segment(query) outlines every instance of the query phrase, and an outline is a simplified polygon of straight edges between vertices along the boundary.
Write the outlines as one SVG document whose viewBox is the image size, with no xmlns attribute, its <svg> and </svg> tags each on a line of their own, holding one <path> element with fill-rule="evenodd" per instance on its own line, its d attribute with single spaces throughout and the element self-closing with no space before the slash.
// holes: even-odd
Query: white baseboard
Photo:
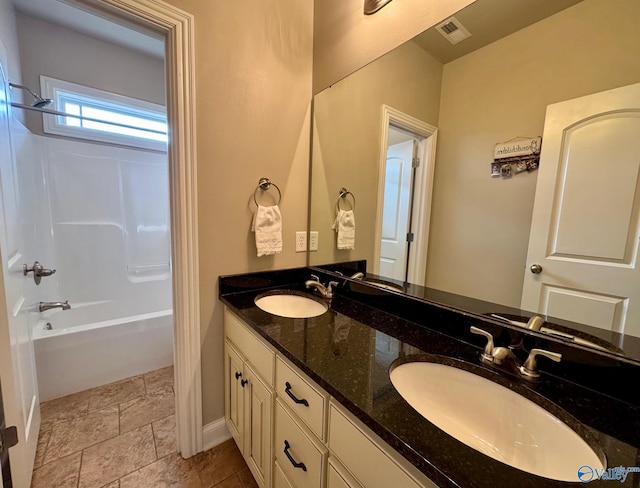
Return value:
<svg viewBox="0 0 640 488">
<path fill-rule="evenodd" d="M 203 450 L 206 451 L 218 445 L 232 437 L 228 429 L 227 429 L 224 417 L 203 426 Z"/>
</svg>

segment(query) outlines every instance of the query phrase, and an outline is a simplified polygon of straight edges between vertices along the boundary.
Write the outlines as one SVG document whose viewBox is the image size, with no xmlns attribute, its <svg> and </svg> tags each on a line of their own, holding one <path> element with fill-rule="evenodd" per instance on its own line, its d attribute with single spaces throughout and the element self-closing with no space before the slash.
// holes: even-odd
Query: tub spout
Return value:
<svg viewBox="0 0 640 488">
<path fill-rule="evenodd" d="M 67 310 L 71 309 L 71 305 L 69 303 L 67 299 L 66 301 L 62 302 L 39 302 L 38 309 L 39 312 L 43 312 L 55 308 L 60 308 L 63 310 Z"/>
</svg>

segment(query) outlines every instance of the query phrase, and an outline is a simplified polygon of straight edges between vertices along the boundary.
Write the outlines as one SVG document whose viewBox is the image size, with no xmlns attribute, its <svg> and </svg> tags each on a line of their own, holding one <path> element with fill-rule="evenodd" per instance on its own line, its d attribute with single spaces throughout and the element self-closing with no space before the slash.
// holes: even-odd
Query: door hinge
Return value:
<svg viewBox="0 0 640 488">
<path fill-rule="evenodd" d="M 3 452 L 8 449 L 14 446 L 18 443 L 18 436 L 17 429 L 14 425 L 10 427 L 0 429 L 0 452 Z"/>
<path fill-rule="evenodd" d="M 418 168 L 420 165 L 420 159 L 419 157 L 415 157 L 413 158 L 412 159 L 412 168 Z"/>
<path fill-rule="evenodd" d="M 410 233 L 412 232 L 408 233 L 407 234 L 406 241 L 409 242 L 413 242 L 414 238 L 414 233 Z"/>
</svg>

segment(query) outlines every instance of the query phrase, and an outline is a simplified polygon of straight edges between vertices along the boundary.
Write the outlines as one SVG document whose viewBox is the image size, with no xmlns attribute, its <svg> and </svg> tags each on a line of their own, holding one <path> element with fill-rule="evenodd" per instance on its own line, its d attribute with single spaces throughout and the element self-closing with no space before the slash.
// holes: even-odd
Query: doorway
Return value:
<svg viewBox="0 0 640 488">
<path fill-rule="evenodd" d="M 202 412 L 200 366 L 200 338 L 197 227 L 197 210 L 195 140 L 195 102 L 193 95 L 195 90 L 194 35 L 194 17 L 185 12 L 160 2 L 148 3 L 114 0 L 82 1 L 83 6 L 124 22 L 145 26 L 160 34 L 167 41 L 166 56 L 167 102 L 168 122 L 171 129 L 171 138 L 169 146 L 171 207 L 171 249 L 173 278 L 174 314 L 176 323 L 174 339 L 176 411 L 178 445 L 182 455 L 187 458 L 202 450 Z M 23 461 L 12 465 L 23 479 L 30 474 L 29 465 L 33 463 L 33 453 L 24 442 L 12 449 L 12 460 L 19 459 Z M 5 396 L 7 422 L 23 431 L 27 427 L 19 409 L 19 398 Z M 8 321 L 6 314 L 0 322 L 1 338 L 0 348 L 5 358 L 11 357 Z M 15 363 L 2 370 L 3 379 L 20 378 L 20 364 Z"/>
<path fill-rule="evenodd" d="M 437 128 L 388 106 L 383 106 L 380 152 L 376 243 L 374 261 L 374 273 L 395 280 L 423 285 L 425 280 L 434 166 Z"/>
</svg>

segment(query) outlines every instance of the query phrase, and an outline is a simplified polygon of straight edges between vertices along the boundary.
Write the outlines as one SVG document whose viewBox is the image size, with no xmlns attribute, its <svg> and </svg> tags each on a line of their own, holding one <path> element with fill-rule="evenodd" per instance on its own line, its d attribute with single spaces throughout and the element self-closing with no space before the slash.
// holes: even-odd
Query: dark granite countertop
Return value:
<svg viewBox="0 0 640 488">
<path fill-rule="evenodd" d="M 405 282 L 394 280 L 366 272 L 366 280 L 373 282 L 379 282 L 397 288 L 397 292 L 416 299 L 448 306 L 457 310 L 478 315 L 484 315 L 489 318 L 499 316 L 512 320 L 527 322 L 531 316 L 538 315 L 545 319 L 544 326 L 562 332 L 588 340 L 616 354 L 622 354 L 625 359 L 640 365 L 640 337 L 621 334 L 617 332 L 581 324 L 558 318 L 531 312 L 507 306 Z M 349 262 L 312 267 L 320 270 L 348 276 L 357 271 L 366 271 L 366 261 L 353 261 Z"/>
<path fill-rule="evenodd" d="M 443 487 L 549 487 L 568 486 L 574 483 L 554 481 L 524 472 L 493 459 L 465 445 L 427 421 L 400 396 L 391 383 L 387 372 L 394 361 L 435 356 L 442 362 L 479 374 L 523 395 L 562 419 L 579 433 L 597 444 L 605 454 L 608 467 L 640 466 L 640 407 L 635 403 L 580 385 L 573 376 L 570 380 L 547 373 L 540 384 L 529 384 L 519 378 L 479 363 L 479 341 L 466 337 L 456 338 L 438 331 L 443 320 L 459 322 L 459 330 L 475 325 L 491 330 L 491 324 L 483 324 L 474 317 L 428 305 L 406 302 L 407 318 L 394 306 L 391 314 L 381 299 L 376 307 L 356 299 L 345 287 L 345 294 L 339 290 L 325 314 L 311 319 L 294 319 L 275 316 L 261 310 L 253 302 L 257 295 L 271 289 L 291 289 L 302 291 L 304 280 L 309 278 L 309 269 L 298 269 L 220 278 L 220 298 L 237 315 L 435 483 Z M 618 365 L 595 364 L 584 371 L 605 375 Z M 640 486 L 640 473 L 629 473 L 624 486 Z M 594 486 L 612 486 L 605 481 L 590 482 Z M 623 376 L 638 375 L 625 368 Z M 637 390 L 638 380 L 631 386 Z"/>
</svg>

